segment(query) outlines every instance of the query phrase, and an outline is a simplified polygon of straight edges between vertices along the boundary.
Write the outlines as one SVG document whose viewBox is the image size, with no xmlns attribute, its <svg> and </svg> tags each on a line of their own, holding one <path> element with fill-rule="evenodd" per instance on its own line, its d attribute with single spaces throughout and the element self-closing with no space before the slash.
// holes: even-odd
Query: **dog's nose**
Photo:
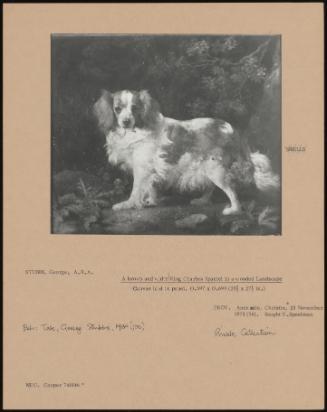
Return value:
<svg viewBox="0 0 327 412">
<path fill-rule="evenodd" d="M 124 127 L 128 127 L 130 124 L 130 120 L 129 119 L 125 119 L 124 121 L 123 119 L 123 125 Z"/>
</svg>

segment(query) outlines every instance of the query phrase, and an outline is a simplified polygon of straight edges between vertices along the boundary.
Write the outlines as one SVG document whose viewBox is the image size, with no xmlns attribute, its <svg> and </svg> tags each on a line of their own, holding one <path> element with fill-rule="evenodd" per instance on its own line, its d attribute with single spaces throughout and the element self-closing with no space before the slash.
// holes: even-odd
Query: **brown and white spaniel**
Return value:
<svg viewBox="0 0 327 412">
<path fill-rule="evenodd" d="M 125 90 L 112 93 L 103 89 L 101 96 L 94 105 L 93 109 L 100 129 L 106 135 L 106 150 L 110 164 L 119 166 L 133 175 L 133 187 L 129 198 L 113 206 L 114 210 L 143 207 L 156 205 L 158 200 L 158 188 L 163 185 L 168 188 L 174 188 L 180 191 L 191 190 L 203 190 L 203 196 L 191 202 L 195 204 L 201 204 L 209 201 L 214 188 L 217 187 L 224 191 L 230 201 L 223 211 L 224 215 L 240 213 L 241 207 L 236 191 L 238 185 L 254 183 L 262 191 L 279 188 L 279 176 L 273 173 L 268 157 L 260 153 L 251 153 L 248 146 L 230 124 L 222 120 L 210 118 L 198 118 L 182 121 L 166 117 L 160 112 L 159 105 L 146 90 L 138 91 Z"/>
</svg>

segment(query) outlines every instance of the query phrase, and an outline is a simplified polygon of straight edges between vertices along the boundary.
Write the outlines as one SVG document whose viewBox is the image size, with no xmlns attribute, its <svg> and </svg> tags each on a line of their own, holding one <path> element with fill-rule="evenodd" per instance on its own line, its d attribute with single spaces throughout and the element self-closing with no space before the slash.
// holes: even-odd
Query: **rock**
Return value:
<svg viewBox="0 0 327 412">
<path fill-rule="evenodd" d="M 175 223 L 178 228 L 185 229 L 195 229 L 202 225 L 208 221 L 208 216 L 207 216 L 203 214 L 193 214 L 191 215 L 186 217 L 182 219 L 177 220 Z"/>
<path fill-rule="evenodd" d="M 158 226 L 160 221 L 160 215 L 159 211 L 152 209 L 145 209 L 139 210 L 131 209 L 115 211 L 111 210 L 103 211 L 103 218 L 102 222 L 105 230 L 107 233 L 126 234 L 141 234 L 154 233 L 158 230 Z"/>
</svg>

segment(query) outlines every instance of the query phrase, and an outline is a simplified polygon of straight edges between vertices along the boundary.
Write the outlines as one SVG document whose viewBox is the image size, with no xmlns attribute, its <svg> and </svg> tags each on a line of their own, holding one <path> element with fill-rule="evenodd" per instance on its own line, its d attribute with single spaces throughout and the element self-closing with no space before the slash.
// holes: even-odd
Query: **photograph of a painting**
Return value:
<svg viewBox="0 0 327 412">
<path fill-rule="evenodd" d="M 281 36 L 221 35 L 75 35 L 53 34 L 51 38 L 51 173 L 51 233 L 68 234 L 235 235 L 280 235 L 281 229 Z"/>
</svg>

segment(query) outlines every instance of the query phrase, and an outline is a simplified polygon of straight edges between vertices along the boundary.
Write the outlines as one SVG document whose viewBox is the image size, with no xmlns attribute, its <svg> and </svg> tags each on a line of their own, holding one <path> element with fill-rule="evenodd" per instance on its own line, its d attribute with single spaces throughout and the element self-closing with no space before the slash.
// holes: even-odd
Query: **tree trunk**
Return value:
<svg viewBox="0 0 327 412">
<path fill-rule="evenodd" d="M 258 150 L 266 154 L 270 157 L 274 169 L 279 173 L 281 164 L 281 79 L 280 56 L 280 39 L 276 39 L 275 49 L 273 55 L 273 62 L 271 71 L 265 81 L 262 99 L 255 114 L 251 118 L 248 126 L 245 132 L 245 136 L 248 140 L 253 151 Z"/>
</svg>

